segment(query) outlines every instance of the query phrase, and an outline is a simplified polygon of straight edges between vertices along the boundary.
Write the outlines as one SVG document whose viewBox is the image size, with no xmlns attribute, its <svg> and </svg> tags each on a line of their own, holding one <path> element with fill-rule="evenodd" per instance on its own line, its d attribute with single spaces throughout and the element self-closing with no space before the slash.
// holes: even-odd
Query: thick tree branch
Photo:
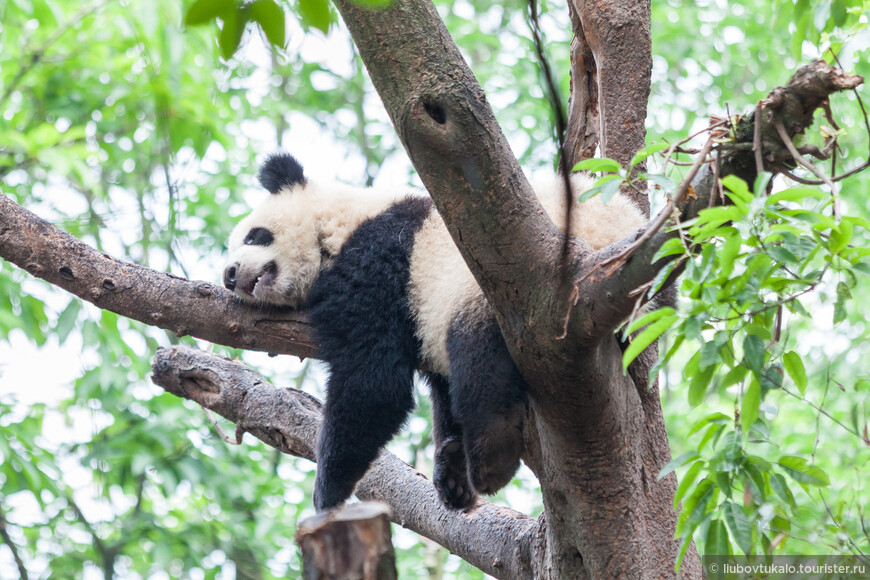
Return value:
<svg viewBox="0 0 870 580">
<path fill-rule="evenodd" d="M 391 506 L 393 521 L 431 539 L 488 573 L 501 578 L 528 578 L 540 576 L 538 568 L 544 559 L 537 555 L 542 548 L 542 528 L 538 521 L 513 511 L 481 501 L 470 513 L 449 510 L 443 505 L 432 483 L 424 476 L 385 450 L 356 488 L 359 499 L 383 501 Z M 241 363 L 190 348 L 177 346 L 158 351 L 153 366 L 153 381 L 173 394 L 193 401 L 220 414 L 237 425 L 237 433 L 248 432 L 282 452 L 313 460 L 316 439 L 320 423 L 320 402 L 300 390 L 275 388 L 259 375 Z"/>
<path fill-rule="evenodd" d="M 316 349 L 305 314 L 286 309 L 259 309 L 244 304 L 223 288 L 201 281 L 195 282 L 115 259 L 94 249 L 16 204 L 8 196 L 0 195 L 0 257 L 22 268 L 32 275 L 46 280 L 99 307 L 150 325 L 169 330 L 180 336 L 188 335 L 233 347 L 306 357 L 313 355 Z"/>
<path fill-rule="evenodd" d="M 664 242 L 678 234 L 659 230 L 647 236 L 646 242 L 631 250 L 632 243 L 646 233 L 644 228 L 634 236 L 587 258 L 587 265 L 579 270 L 593 273 L 581 279 L 577 287 L 577 303 L 571 315 L 569 334 L 587 341 L 600 336 L 603 330 L 612 329 L 631 313 L 636 301 L 633 291 L 653 279 L 664 265 L 678 256 L 671 256 L 652 264 L 652 258 Z M 762 154 L 767 170 L 775 172 L 784 159 L 792 159 L 787 146 L 779 137 L 776 126 L 783 125 L 790 137 L 803 132 L 812 124 L 814 111 L 825 104 L 832 93 L 855 88 L 863 82 L 863 77 L 848 74 L 821 61 L 816 61 L 799 68 L 785 87 L 776 87 L 760 104 Z M 754 113 L 741 117 L 734 140 L 723 147 L 729 153 L 723 160 L 718 176 L 736 175 L 751 185 L 757 174 L 755 154 L 750 147 L 755 139 Z M 691 182 L 694 197 L 687 197 L 678 207 L 681 220 L 690 220 L 712 203 L 719 203 L 716 174 L 706 163 Z M 663 210 L 669 216 L 674 210 L 670 205 Z M 744 148 L 734 148 L 734 144 L 746 144 Z M 658 222 L 654 221 L 645 228 L 653 227 Z"/>
</svg>

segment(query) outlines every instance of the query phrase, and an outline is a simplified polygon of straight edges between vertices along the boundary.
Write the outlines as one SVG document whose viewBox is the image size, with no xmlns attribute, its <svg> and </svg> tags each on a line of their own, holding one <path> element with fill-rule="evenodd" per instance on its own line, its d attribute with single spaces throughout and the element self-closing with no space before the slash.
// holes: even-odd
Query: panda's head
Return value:
<svg viewBox="0 0 870 580">
<path fill-rule="evenodd" d="M 308 183 L 299 162 L 289 154 L 279 153 L 269 157 L 262 166 L 258 175 L 259 182 L 270 192 L 269 198 L 236 226 L 229 239 L 229 260 L 224 272 L 224 285 L 246 301 L 298 307 L 302 306 L 327 257 L 323 255 L 322 234 L 317 212 L 312 210 L 312 192 L 306 191 Z"/>
</svg>

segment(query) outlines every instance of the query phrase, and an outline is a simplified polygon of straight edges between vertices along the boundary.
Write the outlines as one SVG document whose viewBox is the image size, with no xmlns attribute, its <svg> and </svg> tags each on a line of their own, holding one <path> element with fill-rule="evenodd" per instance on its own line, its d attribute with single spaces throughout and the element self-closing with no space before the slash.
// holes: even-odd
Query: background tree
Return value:
<svg viewBox="0 0 870 580">
<path fill-rule="evenodd" d="M 283 12 L 262 1 L 240 13 L 232 2 L 220 3 L 219 28 L 179 28 L 184 14 L 191 25 L 215 17 L 172 2 L 84 7 L 46 2 L 6 2 L 2 8 L 2 152 L 3 192 L 102 250 L 162 270 L 211 280 L 220 269 L 219 248 L 241 207 L 238 183 L 251 184 L 253 154 L 305 140 L 319 124 L 343 143 L 310 164 L 312 173 L 335 173 L 334 151 L 359 147 L 342 177 L 359 182 L 376 181 L 381 167 L 407 167 L 359 63 L 350 48 L 340 59 L 318 57 L 319 32 L 303 36 L 303 29 L 329 30 L 336 20 L 324 3 L 300 2 L 282 37 Z M 177 337 L 91 307 L 47 288 L 0 262 L 0 329 L 19 353 L 26 337 L 40 345 L 65 341 L 82 354 L 83 373 L 59 401 L 26 407 L 4 398 L 1 505 L 7 563 L 34 576 L 70 576 L 95 567 L 110 575 L 217 575 L 233 568 L 242 577 L 282 576 L 299 567 L 291 541 L 293 519 L 311 503 L 294 483 L 310 483 L 311 463 L 292 461 L 253 443 L 227 448 L 209 421 L 148 384 L 145 378 L 155 347 L 180 341 Z M 753 354 L 756 340 L 735 334 L 750 325 L 775 327 L 776 320 L 754 320 L 737 328 L 701 327 L 709 317 L 693 306 L 724 304 L 706 290 L 728 266 L 704 255 L 686 267 L 691 308 L 659 320 L 681 325 L 687 339 L 718 346 L 675 352 L 708 353 L 687 365 L 690 401 L 705 404 L 686 414 L 680 372 L 669 373 L 665 399 L 677 451 L 690 450 L 682 492 L 694 505 L 680 532 L 698 531 L 702 550 L 791 551 L 867 552 L 862 509 L 866 509 L 866 378 L 859 364 L 866 334 L 861 313 L 845 299 L 867 289 L 850 264 L 867 239 L 859 221 L 850 232 L 817 218 L 817 232 L 837 267 L 826 269 L 832 302 L 812 298 L 807 310 L 829 309 L 842 345 L 821 336 L 818 320 L 787 319 L 787 338 L 762 357 L 760 370 L 784 368 L 793 384 L 758 389 L 759 423 L 733 418 L 747 403 L 725 379 L 745 352 L 727 356 L 726 342 Z M 789 70 L 822 45 L 839 49 L 845 63 L 867 68 L 866 10 L 850 4 L 798 5 L 763 5 L 662 6 L 653 14 L 656 54 L 650 111 L 654 132 L 672 139 L 692 132 L 707 106 L 721 115 L 723 101 L 739 106 L 762 97 L 789 74 L 762 63 L 783 61 Z M 524 4 L 459 3 L 440 6 L 452 33 L 459 40 L 521 163 L 552 166 L 554 154 L 545 122 L 552 111 L 537 73 Z M 606 524 L 601 515 L 571 508 L 561 511 L 550 504 L 546 528 L 517 515 L 513 532 L 537 539 L 525 553 L 479 549 L 467 539 L 497 521 L 498 510 L 483 509 L 479 528 L 446 527 L 438 539 L 492 573 L 507 576 L 547 563 L 539 557 L 549 546 L 554 570 L 602 572 L 602 549 L 589 545 L 592 528 L 569 521 L 560 536 L 557 513 Z M 212 340 L 240 346 L 311 354 L 292 315 L 237 312 L 238 320 L 260 324 L 213 332 Z M 400 535 L 400 574 L 472 574 L 430 544 Z M 679 543 L 615 543 L 605 528 L 599 540 L 620 570 L 655 561 L 659 571 L 673 563 Z M 567 93 L 568 21 L 564 6 L 543 5 L 541 21 L 553 70 Z M 413 464 L 431 461 L 424 410 L 394 449 Z M 621 78 L 606 69 L 591 70 L 589 52 L 604 50 L 593 41 L 574 48 L 575 94 L 579 71 L 604 84 Z M 140 318 L 183 335 L 199 330 L 193 310 L 166 311 L 162 319 Z M 502 497 L 535 516 L 541 509 L 527 474 Z M 265 372 L 316 389 L 307 367 L 281 358 Z M 751 466 L 783 456 L 801 458 L 776 469 L 790 479 L 753 478 Z M 110 300 L 122 270 L 85 287 L 90 300 Z M 866 181 L 854 181 L 842 195 L 853 213 L 866 208 Z M 221 300 L 204 286 L 178 285 L 206 309 Z M 743 274 L 761 248 L 746 243 L 736 257 L 736 272 Z M 660 453 L 641 477 L 653 490 L 674 482 L 654 483 L 664 459 Z M 834 108 L 842 127 L 860 129 L 859 110 Z M 825 484 L 824 470 L 834 482 L 824 495 L 803 493 L 795 484 Z M 854 165 L 858 144 L 843 136 L 840 162 Z M 583 28 L 607 39 L 607 20 L 586 19 Z M 619 382 L 619 354 L 608 340 L 613 380 Z M 640 143 L 626 144 L 626 154 L 609 153 L 606 141 L 603 152 L 626 163 Z M 652 176 L 666 190 L 680 178 L 663 172 Z M 628 442 L 663 447 L 662 433 Z M 396 518 L 414 529 L 426 529 L 409 511 Z M 790 21 L 796 30 L 789 39 L 769 32 Z M 582 134 L 594 145 L 595 107 Z M 729 232 L 715 231 L 706 247 L 727 243 Z M 353 21 L 358 43 L 368 15 L 361 12 Z M 25 381 L 37 391 L 40 369 L 30 367 Z M 374 478 L 363 494 L 382 494 L 385 485 Z M 300 441 L 284 440 L 285 450 L 305 453 Z M 651 520 L 639 510 L 618 521 Z M 669 500 L 655 505 L 671 521 Z M 648 411 L 657 399 L 640 389 Z M 699 418 L 704 438 L 689 436 Z M 788 248 L 799 264 L 812 257 Z M 567 549 L 581 546 L 582 565 Z M 14 241 L 2 224 L 5 250 Z M 830 215 L 830 209 L 812 207 L 811 215 Z M 757 284 L 774 283 L 774 268 Z M 261 36 L 288 49 L 271 50 Z M 634 108 L 634 128 L 646 116 Z M 403 139 L 420 138 L 404 125 Z M 426 182 L 439 202 L 439 184 Z M 812 425 L 802 438 L 794 425 Z M 647 531 L 667 540 L 671 531 Z M 401 70 L 397 84 L 412 79 Z M 542 457 L 528 461 L 540 471 Z M 712 46 L 723 54 L 707 59 Z"/>
</svg>

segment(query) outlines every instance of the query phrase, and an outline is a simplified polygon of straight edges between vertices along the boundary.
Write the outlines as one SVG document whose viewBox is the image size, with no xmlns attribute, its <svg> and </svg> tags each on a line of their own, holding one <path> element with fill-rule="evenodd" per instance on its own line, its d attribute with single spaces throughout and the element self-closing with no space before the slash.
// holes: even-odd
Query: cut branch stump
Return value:
<svg viewBox="0 0 870 580">
<path fill-rule="evenodd" d="M 308 580 L 397 580 L 397 574 L 390 530 L 390 508 L 386 504 L 375 502 L 363 502 L 324 512 L 299 522 L 296 539 L 302 551 L 303 565 L 303 579 Z"/>
</svg>

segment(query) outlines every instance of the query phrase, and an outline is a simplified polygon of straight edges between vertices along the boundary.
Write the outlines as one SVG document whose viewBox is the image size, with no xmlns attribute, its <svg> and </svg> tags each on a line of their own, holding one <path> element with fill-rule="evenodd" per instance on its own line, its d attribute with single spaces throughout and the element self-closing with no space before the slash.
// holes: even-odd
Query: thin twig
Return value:
<svg viewBox="0 0 870 580">
<path fill-rule="evenodd" d="M 755 159 L 757 173 L 760 174 L 764 171 L 764 167 L 762 150 L 761 131 L 762 101 L 758 101 L 756 105 L 755 112 L 753 132 L 753 148 Z"/>
<path fill-rule="evenodd" d="M 572 207 L 574 202 L 570 174 L 571 170 L 568 166 L 565 144 L 567 132 L 567 122 L 560 94 L 544 51 L 538 15 L 537 0 L 528 0 L 528 5 L 530 16 L 530 27 L 535 48 L 536 56 L 543 73 L 555 118 L 558 153 L 558 165 L 565 192 L 566 204 L 564 224 L 564 234 L 560 261 L 562 265 L 562 282 L 567 281 L 568 271 L 567 262 L 571 221 Z"/>
<path fill-rule="evenodd" d="M 207 418 L 216 431 L 219 437 L 226 443 L 232 445 L 241 445 L 242 441 L 241 434 L 237 428 L 236 438 L 231 438 L 226 434 L 218 423 L 212 411 L 205 407 L 202 408 Z"/>
<path fill-rule="evenodd" d="M 840 222 L 839 197 L 835 185 L 831 178 L 824 173 L 803 157 L 797 149 L 788 134 L 780 120 L 775 120 L 773 124 L 781 140 L 795 160 L 801 165 L 810 171 L 825 183 L 831 190 L 833 201 L 833 215 L 836 223 Z"/>
</svg>

